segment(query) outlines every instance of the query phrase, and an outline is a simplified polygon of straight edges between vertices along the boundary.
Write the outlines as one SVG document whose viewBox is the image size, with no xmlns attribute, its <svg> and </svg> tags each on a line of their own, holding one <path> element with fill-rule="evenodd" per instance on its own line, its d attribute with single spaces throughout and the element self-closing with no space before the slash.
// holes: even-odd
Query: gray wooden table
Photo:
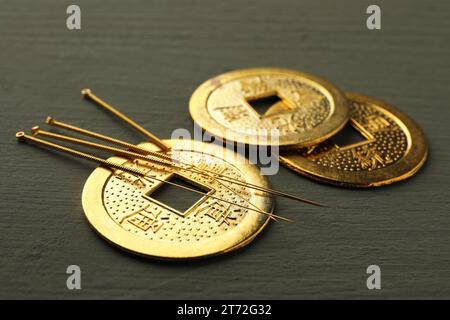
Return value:
<svg viewBox="0 0 450 320">
<path fill-rule="evenodd" d="M 82 31 L 69 31 L 66 27 L 66 8 L 72 1 L 25 1 L 0 1 L 0 97 L 1 117 L 0 298 L 388 298 L 450 298 L 449 140 L 450 6 L 449 1 L 376 1 L 382 7 L 382 31 L 369 31 L 366 27 L 366 9 L 371 1 L 267 1 L 118 1 L 76 1 L 82 9 Z M 316 74 L 336 83 L 342 89 L 364 93 L 391 102 L 415 119 L 428 135 L 431 153 L 426 165 L 412 180 L 376 190 L 349 190 L 318 184 L 282 168 L 270 181 L 274 187 L 327 203 L 332 209 L 317 208 L 282 200 L 277 201 L 277 212 L 297 220 L 295 224 L 272 223 L 254 243 L 242 250 L 217 258 L 185 263 L 158 262 L 129 255 L 107 244 L 87 224 L 81 208 L 81 189 L 94 166 L 88 163 L 15 142 L 14 134 L 19 129 L 27 129 L 51 115 L 104 133 L 138 142 L 142 137 L 80 97 L 80 88 L 88 86 L 162 137 L 169 137 L 174 128 L 194 128 L 187 107 L 191 92 L 203 81 L 214 75 L 233 69 L 257 66 L 287 67 Z M 66 288 L 66 266 L 78 264 L 82 271 L 82 289 L 71 291 Z M 366 267 L 372 264 L 380 265 L 382 273 L 382 290 L 366 289 Z"/>
</svg>

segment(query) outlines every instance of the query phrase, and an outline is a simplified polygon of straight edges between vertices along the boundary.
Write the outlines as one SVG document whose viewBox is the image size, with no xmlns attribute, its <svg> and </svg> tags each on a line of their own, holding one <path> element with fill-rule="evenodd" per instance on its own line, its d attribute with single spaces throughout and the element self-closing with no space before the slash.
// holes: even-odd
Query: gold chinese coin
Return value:
<svg viewBox="0 0 450 320">
<path fill-rule="evenodd" d="M 221 180 L 215 179 L 213 175 L 207 176 L 198 173 L 180 170 L 174 171 L 168 167 L 149 162 L 112 156 L 111 161 L 145 171 L 147 179 L 123 171 L 100 167 L 96 168 L 89 177 L 84 187 L 82 197 L 83 208 L 88 221 L 99 234 L 117 246 L 132 253 L 164 259 L 187 259 L 221 254 L 241 247 L 249 243 L 267 224 L 269 216 L 247 208 L 256 208 L 271 213 L 273 204 L 272 199 L 268 194 L 259 192 L 244 186 Z M 171 157 L 193 165 L 198 169 L 225 175 L 230 178 L 268 188 L 268 182 L 259 172 L 256 166 L 252 165 L 243 157 L 225 148 L 193 140 L 165 140 L 171 147 Z M 161 181 L 152 180 L 151 176 L 169 182 L 175 177 L 193 185 L 204 191 L 204 195 L 186 210 L 175 209 L 170 203 L 164 203 L 154 197 L 155 191 L 163 187 L 174 187 Z M 153 144 L 147 142 L 138 145 L 151 151 L 160 150 Z"/>
<path fill-rule="evenodd" d="M 422 131 L 415 122 L 406 115 L 390 105 L 373 98 L 354 93 L 346 93 L 350 108 L 351 118 L 349 124 L 350 131 L 354 129 L 361 138 L 348 144 L 338 142 L 338 135 L 322 143 L 312 147 L 286 151 L 281 153 L 280 162 L 298 173 L 323 182 L 344 186 L 355 187 L 369 187 L 385 185 L 411 177 L 426 162 L 428 148 L 426 139 Z"/>
<path fill-rule="evenodd" d="M 196 89 L 190 100 L 189 107 L 191 116 L 197 124 L 210 134 L 234 142 L 260 146 L 271 145 L 278 145 L 285 148 L 292 148 L 310 146 L 325 140 L 340 130 L 348 120 L 349 112 L 345 96 L 331 83 L 308 74 L 290 70 L 271 68 L 255 68 L 234 71 L 220 75 L 205 82 Z M 274 135 L 278 136 L 276 140 L 272 139 Z"/>
</svg>

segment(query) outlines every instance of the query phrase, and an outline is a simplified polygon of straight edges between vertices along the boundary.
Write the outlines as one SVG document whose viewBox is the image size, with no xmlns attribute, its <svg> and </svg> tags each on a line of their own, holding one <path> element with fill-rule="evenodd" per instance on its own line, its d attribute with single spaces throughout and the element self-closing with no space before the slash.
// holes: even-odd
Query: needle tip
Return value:
<svg viewBox="0 0 450 320">
<path fill-rule="evenodd" d="M 39 133 L 40 129 L 40 128 L 39 126 L 35 126 L 31 128 L 31 132 L 33 136 L 37 135 Z"/>
<path fill-rule="evenodd" d="M 86 97 L 87 96 L 91 94 L 92 93 L 91 89 L 87 88 L 81 90 L 81 94 Z"/>
<path fill-rule="evenodd" d="M 25 132 L 21 131 L 20 131 L 16 133 L 16 139 L 17 137 L 19 141 L 23 141 L 25 136 Z"/>
<path fill-rule="evenodd" d="M 280 220 L 291 223 L 294 223 L 295 221 L 289 218 L 278 216 L 276 217 L 279 219 L 275 219 L 275 221 L 279 221 Z"/>
<path fill-rule="evenodd" d="M 326 208 L 330 208 L 330 206 L 320 203 L 316 202 L 310 202 L 310 204 L 312 204 L 316 206 Z"/>
<path fill-rule="evenodd" d="M 48 125 L 52 125 L 54 123 L 55 119 L 49 116 L 48 115 L 45 121 L 45 123 L 50 124 Z"/>
</svg>

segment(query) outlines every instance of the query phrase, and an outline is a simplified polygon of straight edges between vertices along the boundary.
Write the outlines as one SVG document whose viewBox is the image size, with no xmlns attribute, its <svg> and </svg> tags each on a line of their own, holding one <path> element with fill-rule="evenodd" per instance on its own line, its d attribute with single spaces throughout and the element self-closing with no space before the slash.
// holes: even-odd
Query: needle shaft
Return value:
<svg viewBox="0 0 450 320">
<path fill-rule="evenodd" d="M 188 163 L 173 159 L 174 158 L 167 154 L 148 150 L 133 144 L 88 130 L 69 124 L 57 120 L 51 117 L 47 117 L 47 124 L 65 129 L 115 144 L 129 149 L 139 154 L 149 155 L 180 164 L 190 166 L 192 170 L 180 167 L 181 170 L 194 171 L 202 175 L 213 176 L 218 180 L 225 181 L 253 189 L 294 200 L 317 206 L 326 207 L 323 205 L 311 200 L 306 199 L 287 193 L 246 182 L 241 181 L 237 179 L 203 168 L 201 170 L 191 163 Z M 153 159 L 146 159 L 151 161 Z"/>
<path fill-rule="evenodd" d="M 133 159 L 134 158 L 138 158 L 140 159 L 158 163 L 159 164 L 167 166 L 174 166 L 174 163 L 164 159 L 155 157 L 149 155 L 145 155 L 131 151 L 125 150 L 110 146 L 97 143 L 82 139 L 72 137 L 42 130 L 39 126 L 32 127 L 32 135 L 35 136 L 39 135 L 59 140 L 81 145 L 106 151 L 113 153 Z"/>
<path fill-rule="evenodd" d="M 147 161 L 154 162 L 165 167 L 168 166 L 172 169 L 176 168 L 177 169 L 191 172 L 212 178 L 211 175 L 203 173 L 191 168 L 185 168 L 173 163 L 171 157 L 167 155 L 163 155 L 169 160 L 165 158 L 155 157 L 151 155 L 152 154 L 162 155 L 160 153 L 152 152 L 148 155 L 145 155 L 144 152 L 138 153 L 100 144 L 85 140 L 71 137 L 41 130 L 38 125 L 32 128 L 32 135 L 35 136 L 42 135 L 51 138 L 82 145 L 107 151 L 133 159 L 138 158 Z M 48 117 L 46 122 L 54 125 L 75 131 L 80 133 L 108 141 L 128 147 L 134 150 L 137 149 L 140 151 L 145 150 L 126 142 L 89 131 L 59 122 L 50 117 Z M 251 206 L 262 211 L 262 210 L 240 194 L 241 192 L 235 190 L 223 183 L 218 178 L 217 183 L 233 193 Z"/>
<path fill-rule="evenodd" d="M 170 167 L 170 169 L 175 169 L 187 171 L 197 174 L 199 174 L 198 171 L 191 168 L 183 168 L 183 167 L 173 163 L 172 161 L 156 157 L 150 155 L 146 155 L 109 146 L 100 144 L 85 140 L 63 135 L 41 130 L 38 125 L 32 128 L 32 135 L 36 137 L 38 135 L 47 137 L 59 140 L 82 145 L 106 151 L 127 157 L 131 159 L 139 158 L 139 159 L 156 163 L 165 167 Z M 241 195 L 241 192 L 235 190 L 223 183 L 219 180 L 216 181 L 222 186 L 235 194 L 244 201 L 251 206 L 262 211 L 262 210 L 251 202 Z M 199 173 L 204 176 L 206 175 L 204 173 Z M 207 175 L 210 179 L 212 177 Z M 56 120 L 52 120 L 53 123 Z M 171 158 L 166 155 L 169 159 Z M 112 140 L 116 139 L 111 138 Z"/>
<path fill-rule="evenodd" d="M 96 103 L 127 123 L 146 136 L 164 151 L 169 151 L 171 148 L 156 136 L 119 111 L 119 110 L 106 102 L 94 94 L 91 89 L 83 89 L 81 92 L 84 97 L 87 98 Z M 277 195 L 303 202 L 318 206 L 324 206 L 316 202 L 300 198 L 296 196 L 283 193 L 284 192 L 274 191 Z M 251 185 L 261 191 L 269 192 L 262 187 Z"/>
<path fill-rule="evenodd" d="M 116 169 L 120 170 L 140 176 L 146 179 L 150 179 L 165 183 L 197 193 L 201 194 L 204 196 L 234 205 L 248 210 L 257 212 L 268 216 L 272 218 L 276 218 L 282 220 L 292 222 L 292 220 L 274 214 L 240 205 L 224 199 L 207 194 L 191 188 L 187 187 L 168 181 L 151 176 L 147 176 L 147 172 L 134 168 L 131 168 L 93 155 L 70 148 L 44 140 L 26 134 L 22 131 L 16 133 L 16 137 L 21 141 L 27 140 L 42 145 L 46 146 L 52 149 L 66 153 L 76 157 L 88 160 L 94 162 Z"/>
<path fill-rule="evenodd" d="M 134 151 L 138 153 L 144 154 L 148 154 L 152 155 L 169 160 L 174 160 L 170 156 L 166 154 L 153 151 L 146 150 L 135 145 L 122 140 L 111 137 L 95 132 L 76 126 L 63 122 L 57 120 L 52 117 L 47 117 L 45 122 L 49 125 L 54 126 L 78 133 L 114 144 Z"/>
<path fill-rule="evenodd" d="M 119 118 L 127 123 L 147 137 L 151 141 L 163 150 L 166 151 L 170 150 L 170 147 L 155 135 L 146 129 L 141 126 L 131 119 L 119 111 L 114 107 L 95 95 L 90 89 L 83 89 L 81 92 L 84 97 L 94 102 L 100 106 L 104 108 Z"/>
</svg>

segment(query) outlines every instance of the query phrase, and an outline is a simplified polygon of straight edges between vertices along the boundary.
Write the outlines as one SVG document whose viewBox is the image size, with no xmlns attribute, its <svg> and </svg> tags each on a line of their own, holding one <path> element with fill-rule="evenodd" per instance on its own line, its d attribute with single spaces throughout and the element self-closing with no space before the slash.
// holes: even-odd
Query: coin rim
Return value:
<svg viewBox="0 0 450 320">
<path fill-rule="evenodd" d="M 238 132 L 234 132 L 232 136 L 223 137 L 223 133 L 230 129 L 214 120 L 209 113 L 206 106 L 209 95 L 221 85 L 232 80 L 245 77 L 275 74 L 301 77 L 303 81 L 308 83 L 323 93 L 332 103 L 331 107 L 333 111 L 328 117 L 327 120 L 308 132 L 299 133 L 296 138 L 285 141 L 280 136 L 279 147 L 285 149 L 291 149 L 301 147 L 305 147 L 317 144 L 329 138 L 339 131 L 344 127 L 350 116 L 348 104 L 344 94 L 334 85 L 328 81 L 307 73 L 288 69 L 265 67 L 261 68 L 255 68 L 241 69 L 221 74 L 202 83 L 192 94 L 189 103 L 189 112 L 195 123 L 196 123 L 207 132 L 226 141 L 230 141 L 252 145 L 267 146 L 271 144 L 259 141 L 255 142 L 251 137 L 245 136 Z"/>
<path fill-rule="evenodd" d="M 395 107 L 381 100 L 361 94 L 353 92 L 345 92 L 348 100 L 372 105 L 392 115 L 393 120 L 403 127 L 409 141 L 410 142 L 405 155 L 398 161 L 392 165 L 385 168 L 369 171 L 352 172 L 331 170 L 318 165 L 311 161 L 305 159 L 301 164 L 297 161 L 292 160 L 282 154 L 279 157 L 280 162 L 291 170 L 318 181 L 330 184 L 347 187 L 376 187 L 386 185 L 409 178 L 415 174 L 425 164 L 428 154 L 428 144 L 424 133 L 417 123 L 404 113 Z"/>
<path fill-rule="evenodd" d="M 266 216 L 253 211 L 247 212 L 246 222 L 252 229 L 246 229 L 239 235 L 237 229 L 227 232 L 220 242 L 214 241 L 218 238 L 212 238 L 208 243 L 198 244 L 193 243 L 182 247 L 178 242 L 168 245 L 164 243 L 159 243 L 128 232 L 111 219 L 103 204 L 103 194 L 105 183 L 112 174 L 110 168 L 98 167 L 91 173 L 84 186 L 82 194 L 82 204 L 86 218 L 93 229 L 101 236 L 109 242 L 126 251 L 142 256 L 168 260 L 182 260 L 206 257 L 221 254 L 235 250 L 248 244 L 265 228 L 270 218 Z M 261 175 L 255 165 L 241 162 L 245 158 L 227 149 L 214 145 L 192 140 L 176 140 L 163 140 L 171 146 L 181 142 L 185 143 L 190 142 L 197 147 L 203 147 L 202 151 L 206 152 L 215 156 L 220 152 L 225 152 L 226 156 L 236 156 L 226 160 L 250 178 L 253 183 L 268 188 L 269 184 L 267 179 Z M 271 196 L 260 197 L 256 205 L 270 214 L 273 210 L 274 204 Z M 159 150 L 155 145 L 147 142 L 138 145 L 153 151 Z M 112 157 L 108 160 L 125 163 L 128 159 L 117 157 Z M 240 229 L 244 228 L 240 224 Z M 237 238 L 232 238 L 237 234 Z M 207 248 L 198 248 L 203 246 Z"/>
</svg>

